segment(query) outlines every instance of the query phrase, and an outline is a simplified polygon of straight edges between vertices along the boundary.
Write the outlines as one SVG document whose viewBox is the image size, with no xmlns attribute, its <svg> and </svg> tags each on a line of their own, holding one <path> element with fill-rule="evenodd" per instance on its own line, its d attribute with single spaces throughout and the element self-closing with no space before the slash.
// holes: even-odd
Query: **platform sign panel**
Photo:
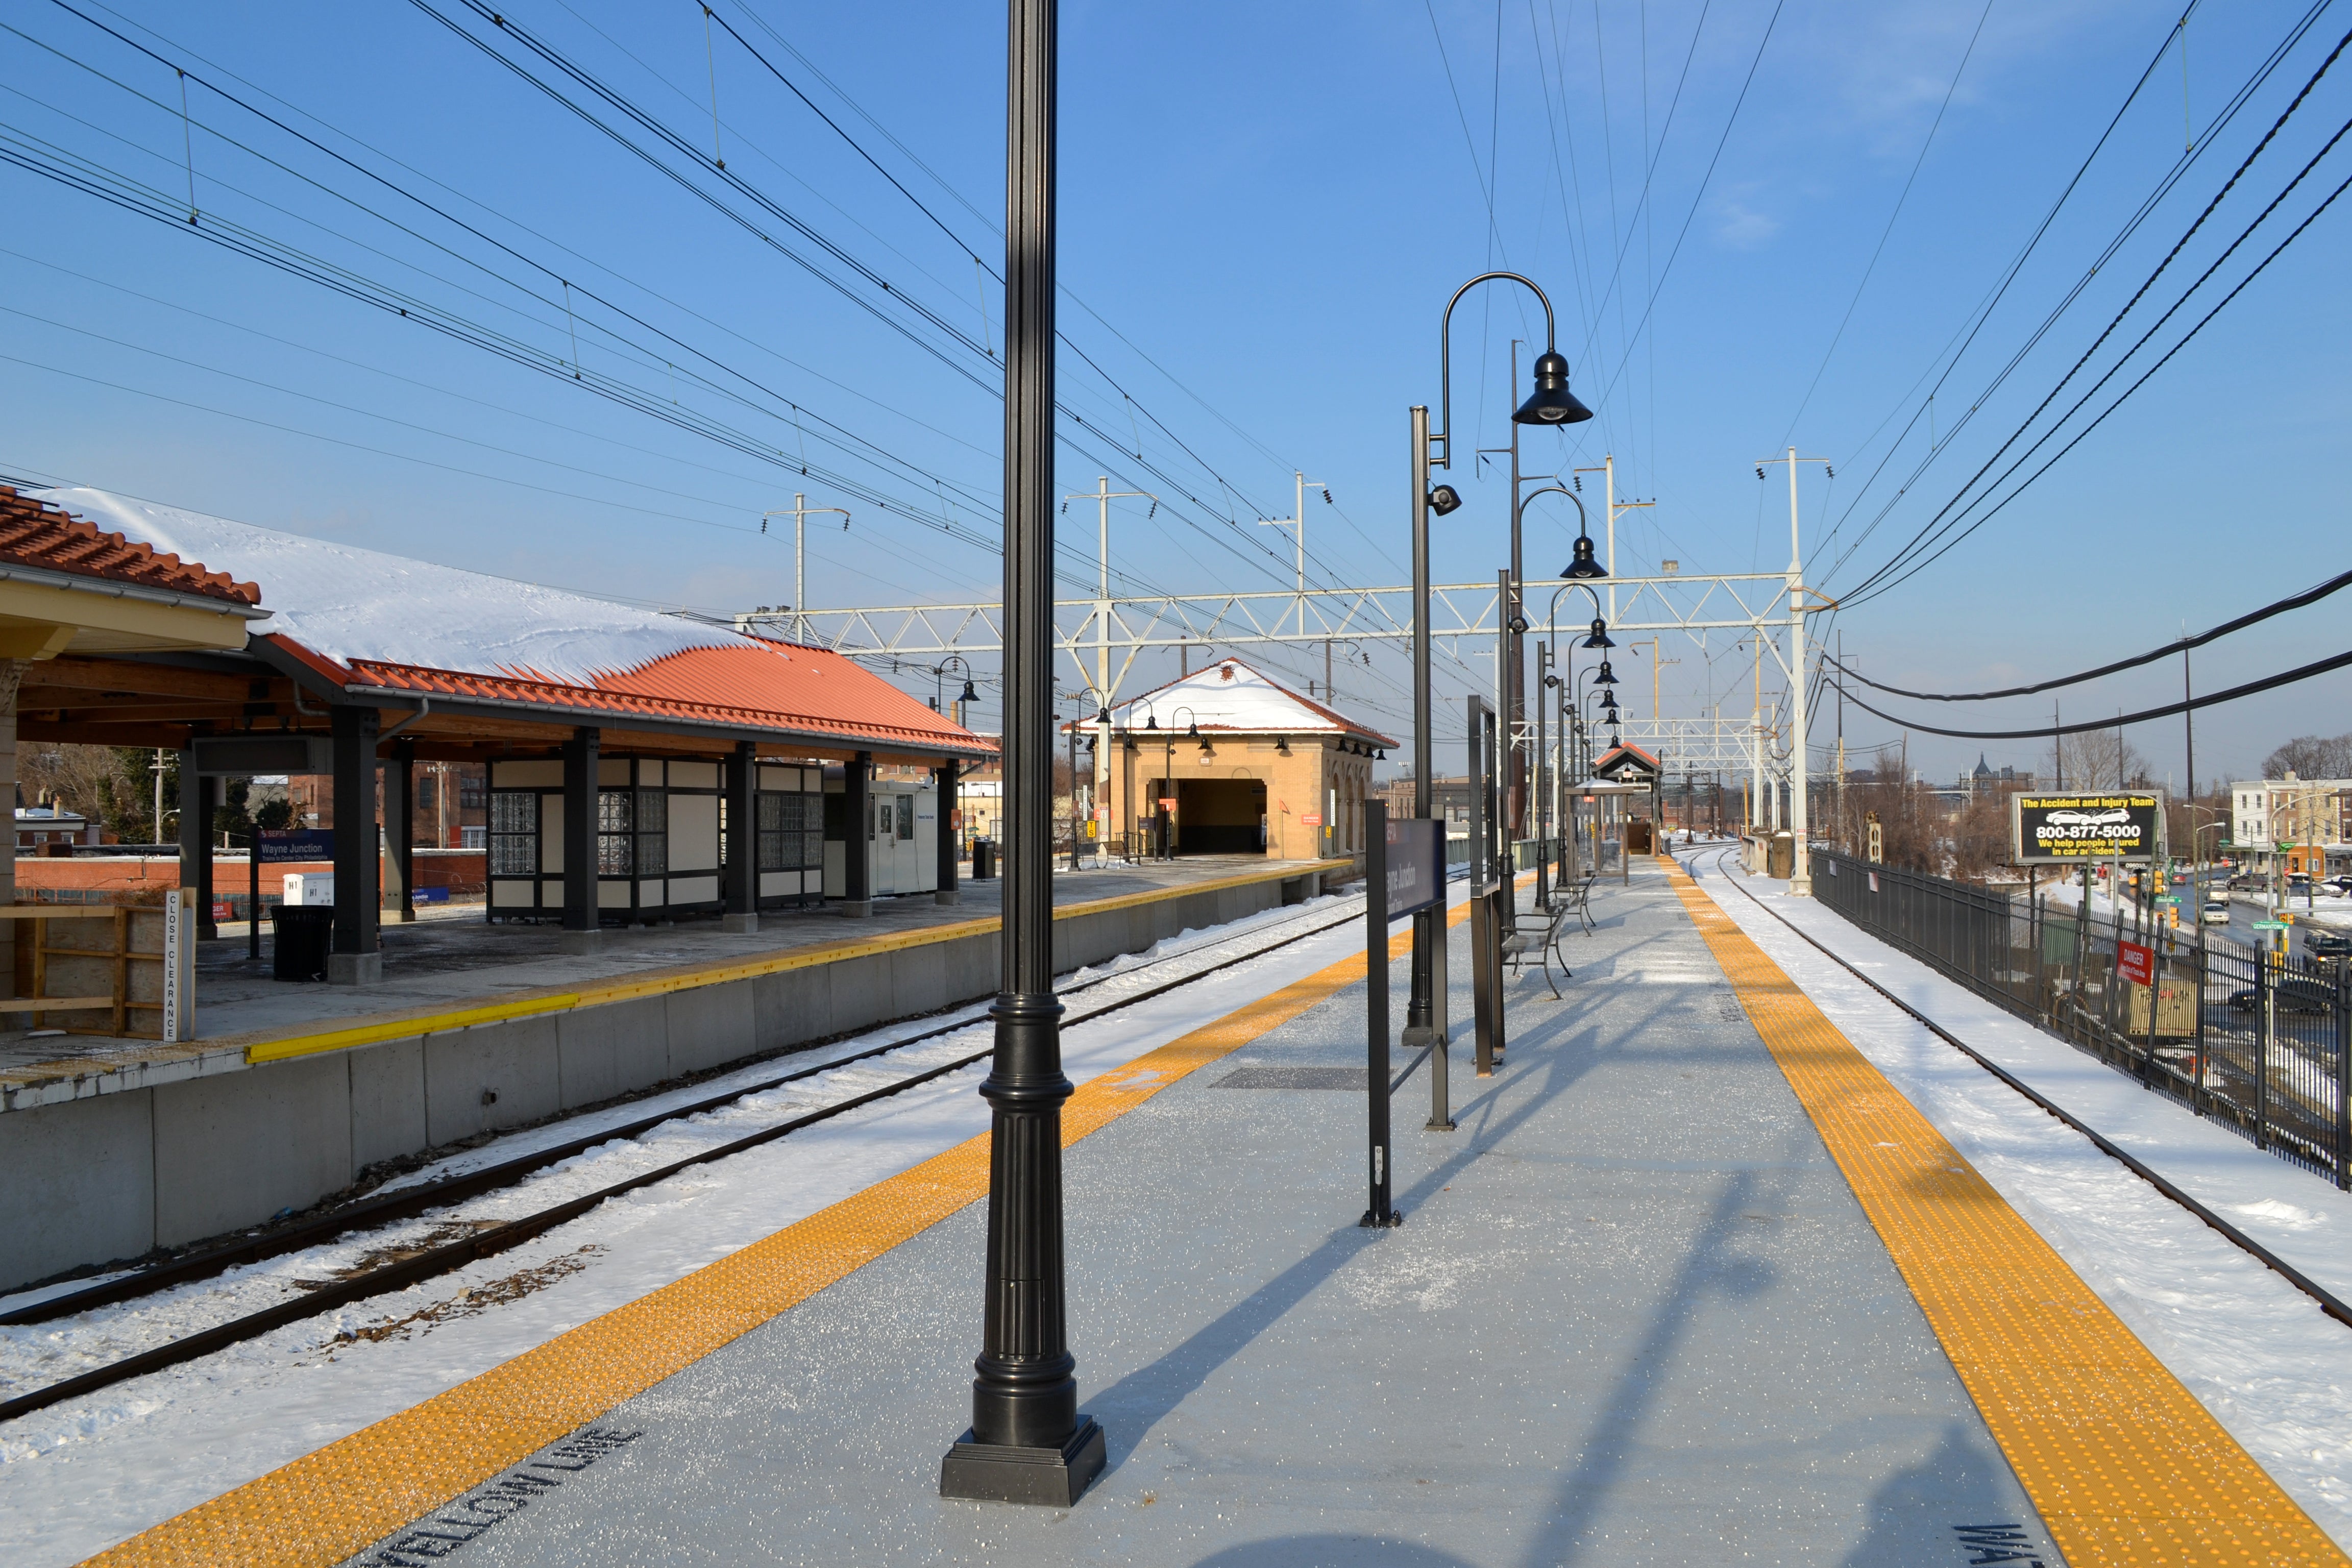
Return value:
<svg viewBox="0 0 2352 1568">
<path fill-rule="evenodd" d="M 261 864 L 332 861 L 334 835 L 332 829 L 263 829 L 258 834 Z"/>
<path fill-rule="evenodd" d="M 2126 941 L 2118 943 L 2117 972 L 2122 978 L 2132 984 L 2145 986 L 2153 984 L 2155 976 L 2155 951 L 2147 945 Z"/>
<path fill-rule="evenodd" d="M 2104 794 L 2011 795 L 2011 860 L 2020 864 L 2063 864 L 2101 860 L 2151 861 L 2157 854 L 2160 799 L 2154 794 L 2126 792 Z"/>
<path fill-rule="evenodd" d="M 1387 918 L 1391 921 L 1415 913 L 1439 901 L 1444 890 L 1444 822 L 1434 818 L 1391 818 L 1385 826 Z"/>
</svg>

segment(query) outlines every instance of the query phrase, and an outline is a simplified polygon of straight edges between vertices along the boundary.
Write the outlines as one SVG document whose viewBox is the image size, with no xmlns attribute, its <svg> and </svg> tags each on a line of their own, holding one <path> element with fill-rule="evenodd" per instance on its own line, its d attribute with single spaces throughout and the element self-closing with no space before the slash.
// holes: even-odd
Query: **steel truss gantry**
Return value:
<svg viewBox="0 0 2352 1568">
<path fill-rule="evenodd" d="M 1409 642 L 1412 635 L 1411 588 L 1401 586 L 1061 600 L 1055 603 L 1055 643 L 1079 679 L 1115 701 L 1137 657 L 1146 649 L 1215 645 Z M 1002 605 L 985 602 L 740 614 L 732 622 L 741 632 L 801 639 L 854 658 L 913 662 L 956 654 L 971 657 L 1002 649 Z M 1805 592 L 1785 573 L 1612 578 L 1611 634 L 1728 631 L 1770 637 L 1791 623 L 1793 608 Z M 1498 585 L 1492 581 L 1440 585 L 1432 589 L 1432 640 L 1495 637 L 1502 620 Z M 1082 656 L 1107 648 L 1120 651 L 1106 683 Z"/>
</svg>

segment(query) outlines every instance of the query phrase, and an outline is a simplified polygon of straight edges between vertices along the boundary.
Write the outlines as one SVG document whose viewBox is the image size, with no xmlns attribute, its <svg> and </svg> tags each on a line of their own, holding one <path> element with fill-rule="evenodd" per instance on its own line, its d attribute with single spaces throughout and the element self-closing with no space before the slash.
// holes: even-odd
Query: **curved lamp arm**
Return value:
<svg viewBox="0 0 2352 1568">
<path fill-rule="evenodd" d="M 1450 316 L 1454 306 L 1475 285 L 1492 280 L 1507 280 L 1520 284 L 1533 292 L 1545 310 L 1547 320 L 1547 354 L 1556 353 L 1556 325 L 1551 303 L 1539 287 L 1520 274 L 1501 270 L 1483 273 L 1464 283 L 1445 306 L 1441 323 L 1441 429 L 1429 437 L 1436 454 L 1431 459 L 1433 467 L 1450 469 Z"/>
</svg>

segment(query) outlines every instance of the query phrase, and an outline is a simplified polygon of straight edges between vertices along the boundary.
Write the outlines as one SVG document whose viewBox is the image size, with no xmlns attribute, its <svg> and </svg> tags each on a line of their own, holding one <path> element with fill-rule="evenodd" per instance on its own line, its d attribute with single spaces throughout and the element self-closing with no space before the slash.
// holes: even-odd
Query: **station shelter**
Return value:
<svg viewBox="0 0 2352 1568">
<path fill-rule="evenodd" d="M 1658 816 L 1656 797 L 1661 770 L 1658 759 L 1638 746 L 1620 742 L 1593 761 L 1588 779 L 1577 787 L 1577 804 L 1585 807 L 1593 843 L 1615 842 L 1622 854 L 1646 854 L 1655 850 Z"/>
<path fill-rule="evenodd" d="M 381 905 L 407 914 L 415 879 L 404 830 L 379 845 L 379 821 L 407 824 L 414 761 L 479 762 L 489 774 L 487 918 L 560 922 L 571 949 L 590 948 L 602 926 L 706 914 L 755 923 L 759 910 L 832 900 L 846 914 L 868 913 L 877 889 L 871 856 L 845 859 L 835 891 L 826 888 L 827 770 L 839 783 L 847 821 L 873 820 L 876 773 L 942 776 L 994 748 L 838 653 L 740 634 L 732 626 L 425 563 L 79 488 L 22 497 L 0 488 L 8 505 L 119 552 L 234 586 L 233 635 L 180 648 L 68 648 L 25 673 L 17 707 L 23 733 L 35 740 L 163 748 L 182 753 L 182 879 L 207 911 L 213 900 L 210 815 L 226 776 L 325 774 L 332 779 L 334 917 L 329 979 L 362 984 L 381 973 Z M 894 796 L 890 887 L 924 881 L 898 876 Z M 956 868 L 949 863 L 928 884 L 950 898 Z M 392 798 L 379 803 L 378 767 Z"/>
<path fill-rule="evenodd" d="M 176 659 L 199 661 L 244 650 L 251 626 L 264 616 L 256 585 L 98 529 L 0 484 L 0 797 L 16 798 L 17 738 L 46 739 L 64 681 L 112 690 L 116 683 L 85 679 L 83 672 Z M 18 848 L 47 852 L 89 832 L 89 825 L 47 805 L 15 811 L 16 828 L 0 848 L 0 1028 L 46 1021 L 37 1005 L 40 960 L 44 910 L 18 903 L 15 864 Z M 115 700 L 129 706 L 141 702 L 125 690 Z"/>
<path fill-rule="evenodd" d="M 1283 685 L 1237 658 L 1228 658 L 1111 709 L 1109 766 L 1097 819 L 1120 836 L 1129 855 L 1264 855 L 1282 860 L 1361 854 L 1364 812 L 1373 763 L 1400 742 Z M 1081 743 L 1098 735 L 1095 724 L 1076 725 Z"/>
</svg>

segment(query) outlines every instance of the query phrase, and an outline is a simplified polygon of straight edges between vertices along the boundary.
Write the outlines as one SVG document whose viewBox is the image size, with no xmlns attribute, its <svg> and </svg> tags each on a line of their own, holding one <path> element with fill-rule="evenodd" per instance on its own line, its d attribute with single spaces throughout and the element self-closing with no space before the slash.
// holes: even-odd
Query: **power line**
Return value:
<svg viewBox="0 0 2352 1568">
<path fill-rule="evenodd" d="M 2127 725 L 2166 718 L 2257 695 L 2352 665 L 2352 652 L 2346 652 L 2266 678 L 2219 691 L 2147 710 L 2069 725 L 2000 731 L 1975 731 L 1940 728 L 1906 720 L 1877 709 L 1835 682 L 1843 695 L 1865 711 L 1906 729 L 1952 738 L 1988 740 L 2039 739 L 2119 729 Z"/>
<path fill-rule="evenodd" d="M 2282 614 L 2318 602 L 2352 584 L 2352 572 L 2347 572 L 2300 594 L 2278 601 L 2198 634 L 2098 668 L 2030 685 L 1984 692 L 1936 694 L 1899 689 L 1873 679 L 1847 667 L 1825 652 L 1821 657 L 1850 679 L 1888 694 L 1922 700 L 1950 702 L 1989 700 L 2034 694 L 2082 683 L 2195 649 Z"/>
</svg>

